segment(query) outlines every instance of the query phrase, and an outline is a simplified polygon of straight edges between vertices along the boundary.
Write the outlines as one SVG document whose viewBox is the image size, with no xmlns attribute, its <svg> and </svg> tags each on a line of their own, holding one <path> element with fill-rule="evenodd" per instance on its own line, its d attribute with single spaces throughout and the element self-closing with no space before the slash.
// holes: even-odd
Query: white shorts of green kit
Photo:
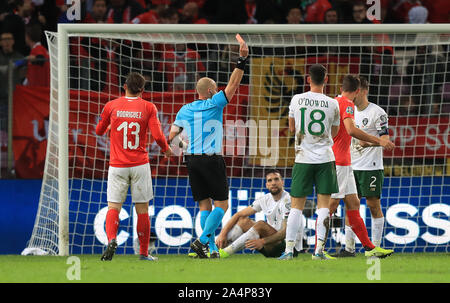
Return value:
<svg viewBox="0 0 450 303">
<path fill-rule="evenodd" d="M 339 192 L 331 195 L 331 198 L 336 199 L 342 199 L 347 195 L 353 194 L 357 194 L 357 189 L 355 180 L 352 167 L 350 166 L 340 166 L 336 165 L 337 180 L 338 182 Z"/>
</svg>

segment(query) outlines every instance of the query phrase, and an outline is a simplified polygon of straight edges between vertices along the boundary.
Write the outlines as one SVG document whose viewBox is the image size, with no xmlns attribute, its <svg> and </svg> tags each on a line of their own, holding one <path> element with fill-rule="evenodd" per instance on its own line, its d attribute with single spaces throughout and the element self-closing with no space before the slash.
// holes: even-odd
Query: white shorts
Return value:
<svg viewBox="0 0 450 303">
<path fill-rule="evenodd" d="M 337 193 L 333 193 L 330 198 L 337 199 L 343 199 L 346 195 L 353 194 L 357 194 L 357 189 L 352 167 L 350 166 L 338 166 L 337 164 L 336 168 L 337 178 L 339 188 L 339 192 Z"/>
<path fill-rule="evenodd" d="M 131 186 L 131 191 L 132 201 L 135 203 L 146 203 L 153 198 L 153 192 L 150 165 L 149 163 L 138 166 L 132 167 L 109 167 L 107 187 L 107 202 L 123 203 L 126 199 L 129 187 Z"/>
</svg>

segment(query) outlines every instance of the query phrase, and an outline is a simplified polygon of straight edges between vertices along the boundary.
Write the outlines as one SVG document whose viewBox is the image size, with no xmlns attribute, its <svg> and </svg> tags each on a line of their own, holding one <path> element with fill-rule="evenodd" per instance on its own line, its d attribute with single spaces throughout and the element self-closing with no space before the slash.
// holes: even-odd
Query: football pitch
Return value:
<svg viewBox="0 0 450 303">
<path fill-rule="evenodd" d="M 160 255 L 157 262 L 141 261 L 134 255 L 116 255 L 111 262 L 100 262 L 100 255 L 77 255 L 68 257 L 50 256 L 34 256 L 0 255 L 0 282 L 29 283 L 97 283 L 101 282 L 152 283 L 305 283 L 333 282 L 372 283 L 376 282 L 389 283 L 450 283 L 450 257 L 448 253 L 397 253 L 385 259 L 367 259 L 360 253 L 357 257 L 323 261 L 313 261 L 310 254 L 302 254 L 290 261 L 282 261 L 266 258 L 259 254 L 238 254 L 226 259 L 192 259 L 184 255 Z"/>
</svg>

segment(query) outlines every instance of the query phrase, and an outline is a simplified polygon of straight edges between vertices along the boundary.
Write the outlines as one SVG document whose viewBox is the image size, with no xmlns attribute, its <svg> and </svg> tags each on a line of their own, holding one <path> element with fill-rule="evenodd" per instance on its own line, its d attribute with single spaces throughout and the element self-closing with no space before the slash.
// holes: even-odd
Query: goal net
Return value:
<svg viewBox="0 0 450 303">
<path fill-rule="evenodd" d="M 34 229 L 27 247 L 51 254 L 101 254 L 107 243 L 104 223 L 107 209 L 106 191 L 109 154 L 109 138 L 95 135 L 95 128 L 102 109 L 107 102 L 123 94 L 122 88 L 127 74 L 133 71 L 142 73 L 147 80 L 143 97 L 157 106 L 161 123 L 166 136 L 178 110 L 182 105 L 196 100 L 195 83 L 199 77 L 207 76 L 215 80 L 220 88 L 224 88 L 237 60 L 239 47 L 234 35 L 239 32 L 249 45 L 250 59 L 241 86 L 224 111 L 224 153 L 230 185 L 229 208 L 224 217 L 222 225 L 235 213 L 268 191 L 265 187 L 265 171 L 270 168 L 278 168 L 284 178 L 286 191 L 290 191 L 291 169 L 294 159 L 294 139 L 288 131 L 288 108 L 292 95 L 309 90 L 305 75 L 310 65 L 320 63 L 327 67 L 329 78 L 325 93 L 333 98 L 339 94 L 342 77 L 349 73 L 362 75 L 369 80 L 369 101 L 380 106 L 388 113 L 390 134 L 397 147 L 393 152 L 384 152 L 385 179 L 381 199 L 382 210 L 386 219 L 382 246 L 401 252 L 449 251 L 450 231 L 450 129 L 449 116 L 450 110 L 449 25 L 396 25 L 340 26 L 234 25 L 77 25 L 59 25 L 58 33 L 46 32 L 51 58 L 50 116 L 45 169 Z M 188 253 L 190 242 L 201 234 L 199 210 L 192 198 L 187 175 L 180 150 L 174 150 L 179 155 L 166 160 L 151 138 L 148 147 L 155 196 L 149 207 L 152 234 L 151 245 L 157 254 Z M 137 251 L 136 214 L 129 193 L 120 213 L 117 254 L 132 254 Z M 305 214 L 305 248 L 310 249 L 314 245 L 315 199 L 313 195 L 308 198 Z M 328 247 L 337 248 L 344 242 L 343 209 L 341 205 L 334 217 Z M 371 236 L 371 217 L 365 199 L 361 199 L 361 214 Z M 264 219 L 264 215 L 256 213 L 255 220 Z"/>
</svg>

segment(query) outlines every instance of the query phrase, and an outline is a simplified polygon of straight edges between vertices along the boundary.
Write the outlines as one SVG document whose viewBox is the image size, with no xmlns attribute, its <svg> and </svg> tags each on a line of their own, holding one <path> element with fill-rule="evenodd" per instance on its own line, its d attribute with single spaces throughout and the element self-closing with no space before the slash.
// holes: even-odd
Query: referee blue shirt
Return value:
<svg viewBox="0 0 450 303">
<path fill-rule="evenodd" d="M 229 103 L 223 91 L 219 91 L 209 99 L 203 100 L 197 100 L 191 103 L 184 105 L 179 111 L 173 124 L 184 129 L 189 138 L 189 145 L 185 154 L 222 154 L 223 126 L 223 109 Z"/>
</svg>

